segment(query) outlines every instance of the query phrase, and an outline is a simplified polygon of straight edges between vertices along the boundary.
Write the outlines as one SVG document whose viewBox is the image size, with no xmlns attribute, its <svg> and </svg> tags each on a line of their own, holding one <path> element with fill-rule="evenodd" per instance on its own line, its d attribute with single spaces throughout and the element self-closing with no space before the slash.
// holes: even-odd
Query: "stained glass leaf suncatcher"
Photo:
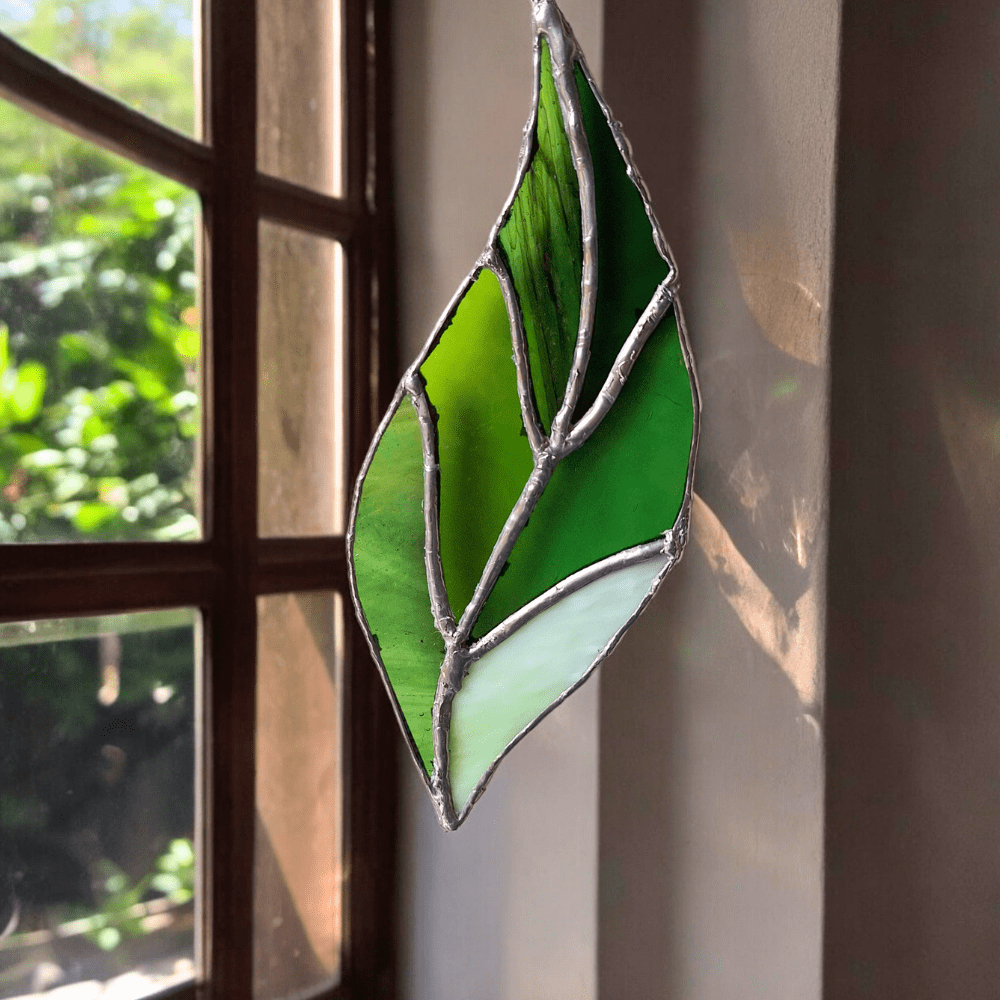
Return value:
<svg viewBox="0 0 1000 1000">
<path fill-rule="evenodd" d="M 446 830 L 460 826 L 504 754 L 546 714 L 584 682 L 636 618 L 681 554 L 687 537 L 700 404 L 677 294 L 676 269 L 623 135 L 599 93 L 569 28 L 554 2 L 533 5 L 535 88 L 514 188 L 481 256 L 416 361 L 407 369 L 373 443 L 356 486 L 348 536 L 352 589 L 357 611 L 416 762 Z"/>
</svg>

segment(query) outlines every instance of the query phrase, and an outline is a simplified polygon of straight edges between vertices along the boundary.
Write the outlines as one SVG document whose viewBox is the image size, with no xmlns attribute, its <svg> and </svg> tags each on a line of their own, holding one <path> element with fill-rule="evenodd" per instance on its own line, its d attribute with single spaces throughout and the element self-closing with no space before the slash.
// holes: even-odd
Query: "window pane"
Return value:
<svg viewBox="0 0 1000 1000">
<path fill-rule="evenodd" d="M 281 3 L 258 3 L 258 167 L 263 171 L 335 196 L 342 193 L 342 130 L 343 126 L 341 8 L 339 0 L 285 0 Z"/>
<path fill-rule="evenodd" d="M 190 189 L 84 142 L 0 100 L 0 538 L 1 542 L 68 540 L 183 540 L 199 538 L 200 341 L 195 248 L 200 227 L 198 199 Z"/>
<path fill-rule="evenodd" d="M 197 56 L 198 1 L 186 0 L 0 0 L 0 30 L 27 48 L 73 72 L 86 83 L 102 89 L 144 113 L 182 132 L 196 135 L 195 63 Z"/>
<path fill-rule="evenodd" d="M 259 353 L 260 359 L 259 430 L 259 530 L 263 536 L 305 536 L 343 532 L 345 499 L 343 319 L 344 257 L 340 243 L 274 223 L 260 223 Z"/>
<path fill-rule="evenodd" d="M 39 994 L 54 987 L 80 983 L 73 995 L 89 998 L 110 987 L 121 1000 L 141 997 L 194 975 L 195 797 L 196 612 L 188 608 L 94 618 L 0 624 L 0 930 L 9 932 L 0 942 L 0 997 Z"/>
<path fill-rule="evenodd" d="M 254 995 L 261 1000 L 274 1000 L 334 983 L 339 977 L 341 942 L 341 802 L 341 685 L 343 654 L 343 610 L 340 596 L 332 592 L 273 596 L 259 599 L 256 782 L 257 814 L 254 901 Z"/>
</svg>

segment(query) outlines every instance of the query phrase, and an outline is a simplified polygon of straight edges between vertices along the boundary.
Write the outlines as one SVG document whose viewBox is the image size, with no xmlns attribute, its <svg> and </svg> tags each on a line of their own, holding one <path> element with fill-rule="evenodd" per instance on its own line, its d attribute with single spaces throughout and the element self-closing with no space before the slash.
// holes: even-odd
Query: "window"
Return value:
<svg viewBox="0 0 1000 1000">
<path fill-rule="evenodd" d="M 165 747 L 148 767 L 149 802 L 75 814 L 72 867 L 82 880 L 77 905 L 58 899 L 60 919 L 38 929 L 27 988 L 6 989 L 15 949 L 0 950 L 0 994 L 8 996 L 107 974 L 60 966 L 43 947 L 75 937 L 116 958 L 115 973 L 127 976 L 142 949 L 121 940 L 151 941 L 172 927 L 161 977 L 120 985 L 124 996 L 170 986 L 192 996 L 202 980 L 214 995 L 272 1000 L 305 993 L 338 997 L 380 996 L 391 976 L 392 844 L 395 759 L 389 707 L 356 630 L 348 596 L 343 532 L 347 489 L 364 457 L 394 361 L 388 348 L 391 210 L 388 191 L 387 4 L 350 0 L 245 3 L 210 0 L 187 21 L 181 0 L 69 0 L 63 4 L 28 0 L 0 5 L 0 96 L 30 134 L 98 151 L 92 189 L 77 177 L 62 257 L 34 261 L 29 299 L 87 306 L 86 321 L 34 327 L 55 354 L 37 362 L 22 330 L 0 331 L 0 363 L 11 407 L 0 435 L 22 448 L 4 471 L 0 563 L 0 674 L 23 676 L 50 694 L 91 670 L 84 728 L 98 718 L 95 771 L 79 770 L 99 798 L 133 764 L 124 735 L 138 740 L 148 719 Z M 97 73 L 87 56 L 125 39 L 115 18 L 132 11 L 161 39 L 163 94 L 130 92 L 129 74 Z M 43 191 L 51 177 L 8 169 L 2 183 L 23 184 L 23 209 L 39 216 L 70 210 Z M 125 227 L 159 276 L 136 280 L 133 259 L 116 261 L 100 239 L 113 226 Z M 31 742 L 83 751 L 63 732 L 56 741 L 40 709 L 0 751 L 9 758 Z M 171 99 L 168 54 L 183 46 L 196 76 L 189 111 Z M 127 445 L 138 426 L 163 446 L 153 468 L 126 464 Z M 109 867 L 102 847 L 112 839 L 148 838 L 143 858 Z M 107 362 L 118 375 L 98 386 L 47 375 Z M 22 38 L 15 18 L 48 17 L 45 32 Z M 57 393 L 60 408 L 41 437 L 26 440 Z M 82 24 L 93 32 L 83 50 L 59 45 Z M 32 866 L 23 858 L 18 871 L 0 871 L 0 896 L 15 882 Z M 105 294 L 115 321 L 102 333 L 95 296 Z M 119 342 L 127 304 L 137 333 L 128 350 Z M 113 407 L 129 431 L 116 434 L 105 411 Z M 0 826 L 16 805 L 0 792 Z M 156 367 L 169 339 L 168 376 Z M 146 209 L 121 201 L 134 188 Z M 101 262 L 85 275 L 73 260 Z M 45 823 L 22 812 L 22 828 Z"/>
</svg>

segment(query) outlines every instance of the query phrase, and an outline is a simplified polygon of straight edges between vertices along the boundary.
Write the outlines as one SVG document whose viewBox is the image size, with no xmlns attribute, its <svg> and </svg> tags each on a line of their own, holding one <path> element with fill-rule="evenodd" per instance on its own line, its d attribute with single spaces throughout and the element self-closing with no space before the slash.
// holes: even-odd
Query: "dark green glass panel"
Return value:
<svg viewBox="0 0 1000 1000">
<path fill-rule="evenodd" d="M 663 319 L 641 353 L 618 399 L 587 443 L 560 463 L 514 548 L 506 570 L 499 579 L 476 624 L 474 635 L 482 636 L 516 610 L 575 571 L 626 548 L 651 540 L 674 524 L 683 500 L 692 438 L 693 402 L 689 378 L 681 350 L 673 312 Z"/>
<path fill-rule="evenodd" d="M 577 418 L 594 402 L 622 346 L 659 285 L 668 275 L 669 269 L 653 243 L 651 225 L 640 193 L 627 174 L 625 162 L 616 144 L 607 120 L 579 65 L 574 72 L 594 168 L 598 242 L 598 292 L 590 361 L 576 413 Z"/>
<path fill-rule="evenodd" d="M 415 408 L 406 396 L 385 429 L 363 483 L 356 519 L 353 555 L 357 591 L 370 630 L 375 637 L 388 677 L 426 770 L 430 773 L 433 760 L 432 706 L 445 644 L 433 623 L 424 562 L 423 481 L 423 460 L 420 429 Z"/>
<path fill-rule="evenodd" d="M 521 418 L 508 314 L 498 280 L 491 270 L 483 270 L 464 296 L 452 320 L 420 370 L 425 379 L 427 396 L 436 410 L 440 475 L 440 531 L 442 566 L 452 612 L 458 620 L 471 597 L 504 524 L 533 468 L 533 458 Z"/>
<path fill-rule="evenodd" d="M 535 397 L 542 425 L 548 431 L 564 395 L 579 328 L 582 263 L 582 243 L 579 186 L 552 76 L 550 51 L 544 39 L 541 43 L 541 68 L 535 150 L 529 169 L 517 193 L 508 219 L 499 234 L 499 243 L 512 277 L 522 312 Z"/>
</svg>

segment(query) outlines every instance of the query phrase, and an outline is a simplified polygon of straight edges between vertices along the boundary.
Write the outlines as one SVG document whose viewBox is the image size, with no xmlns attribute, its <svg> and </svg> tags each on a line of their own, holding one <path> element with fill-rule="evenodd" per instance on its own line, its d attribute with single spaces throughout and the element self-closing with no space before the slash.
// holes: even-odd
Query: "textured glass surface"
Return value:
<svg viewBox="0 0 1000 1000">
<path fill-rule="evenodd" d="M 575 571 L 623 549 L 652 539 L 674 525 L 683 499 L 692 438 L 693 402 L 688 373 L 682 357 L 676 324 L 671 311 L 649 338 L 614 406 L 585 445 L 561 461 L 512 551 L 507 569 L 496 584 L 476 624 L 475 635 L 482 636 L 517 609 Z"/>
<path fill-rule="evenodd" d="M 258 432 L 259 530 L 262 536 L 309 536 L 343 532 L 345 501 L 345 382 L 343 325 L 345 276 L 344 255 L 338 242 L 264 220 L 260 223 L 259 354 Z"/>
<path fill-rule="evenodd" d="M 0 542 L 68 540 L 183 540 L 199 538 L 200 339 L 195 250 L 199 226 L 197 196 L 185 187 L 101 150 L 0 100 Z"/>
<path fill-rule="evenodd" d="M 577 418 L 593 403 L 633 325 L 652 297 L 656 288 L 669 274 L 668 266 L 657 250 L 652 237 L 652 228 L 639 192 L 629 175 L 604 113 L 578 65 L 575 76 L 594 170 L 598 241 L 598 282 L 594 333 L 591 343 L 591 355 L 576 412 Z"/>
<path fill-rule="evenodd" d="M 37 54 L 61 65 L 89 84 L 102 89 L 140 111 L 184 133 L 195 134 L 198 120 L 195 95 L 196 19 L 200 14 L 198 0 L 102 0 L 0 0 L 0 30 Z"/>
<path fill-rule="evenodd" d="M 257 3 L 258 69 L 258 167 L 263 171 L 335 196 L 341 194 L 343 169 L 342 16 L 340 0 L 284 0 L 278 3 Z"/>
<path fill-rule="evenodd" d="M 424 560 L 423 461 L 420 431 L 416 411 L 408 398 L 404 398 L 385 430 L 363 484 L 355 525 L 353 556 L 357 591 L 371 632 L 400 707 L 425 768 L 430 772 L 433 758 L 431 706 L 444 653 L 444 643 L 432 620 Z"/>
<path fill-rule="evenodd" d="M 254 867 L 254 996 L 260 1000 L 275 1000 L 331 986 L 339 979 L 342 932 L 342 801 L 341 705 L 344 628 L 342 602 L 335 592 L 272 595 L 258 599 L 258 633 L 255 862 Z"/>
<path fill-rule="evenodd" d="M 538 615 L 505 641 L 472 665 L 453 703 L 449 745 L 450 778 L 456 807 L 461 810 L 489 767 L 511 742 L 587 672 L 604 648 L 633 615 L 667 561 L 662 556 L 615 572 L 584 587 Z"/>
<path fill-rule="evenodd" d="M 0 623 L 0 936 L 0 997 L 50 995 L 139 998 L 192 978 L 195 970 L 195 828 L 196 612 L 189 608 L 103 617 Z"/>
<path fill-rule="evenodd" d="M 562 400 L 578 334 L 581 290 L 582 258 L 581 214 L 578 182 L 553 80 L 548 44 L 541 42 L 541 70 L 535 150 L 529 168 L 511 208 L 509 218 L 499 233 L 499 242 L 508 264 L 523 316 L 531 373 L 537 406 L 544 429 L 548 430 Z"/>
<path fill-rule="evenodd" d="M 518 398 L 509 320 L 499 283 L 492 271 L 484 270 L 470 287 L 438 343 L 419 370 L 426 380 L 426 392 L 437 413 L 438 453 L 440 469 L 440 527 L 443 573 L 453 613 L 459 619 L 473 592 L 501 530 L 533 467 L 532 453 L 524 432 Z"/>
</svg>

